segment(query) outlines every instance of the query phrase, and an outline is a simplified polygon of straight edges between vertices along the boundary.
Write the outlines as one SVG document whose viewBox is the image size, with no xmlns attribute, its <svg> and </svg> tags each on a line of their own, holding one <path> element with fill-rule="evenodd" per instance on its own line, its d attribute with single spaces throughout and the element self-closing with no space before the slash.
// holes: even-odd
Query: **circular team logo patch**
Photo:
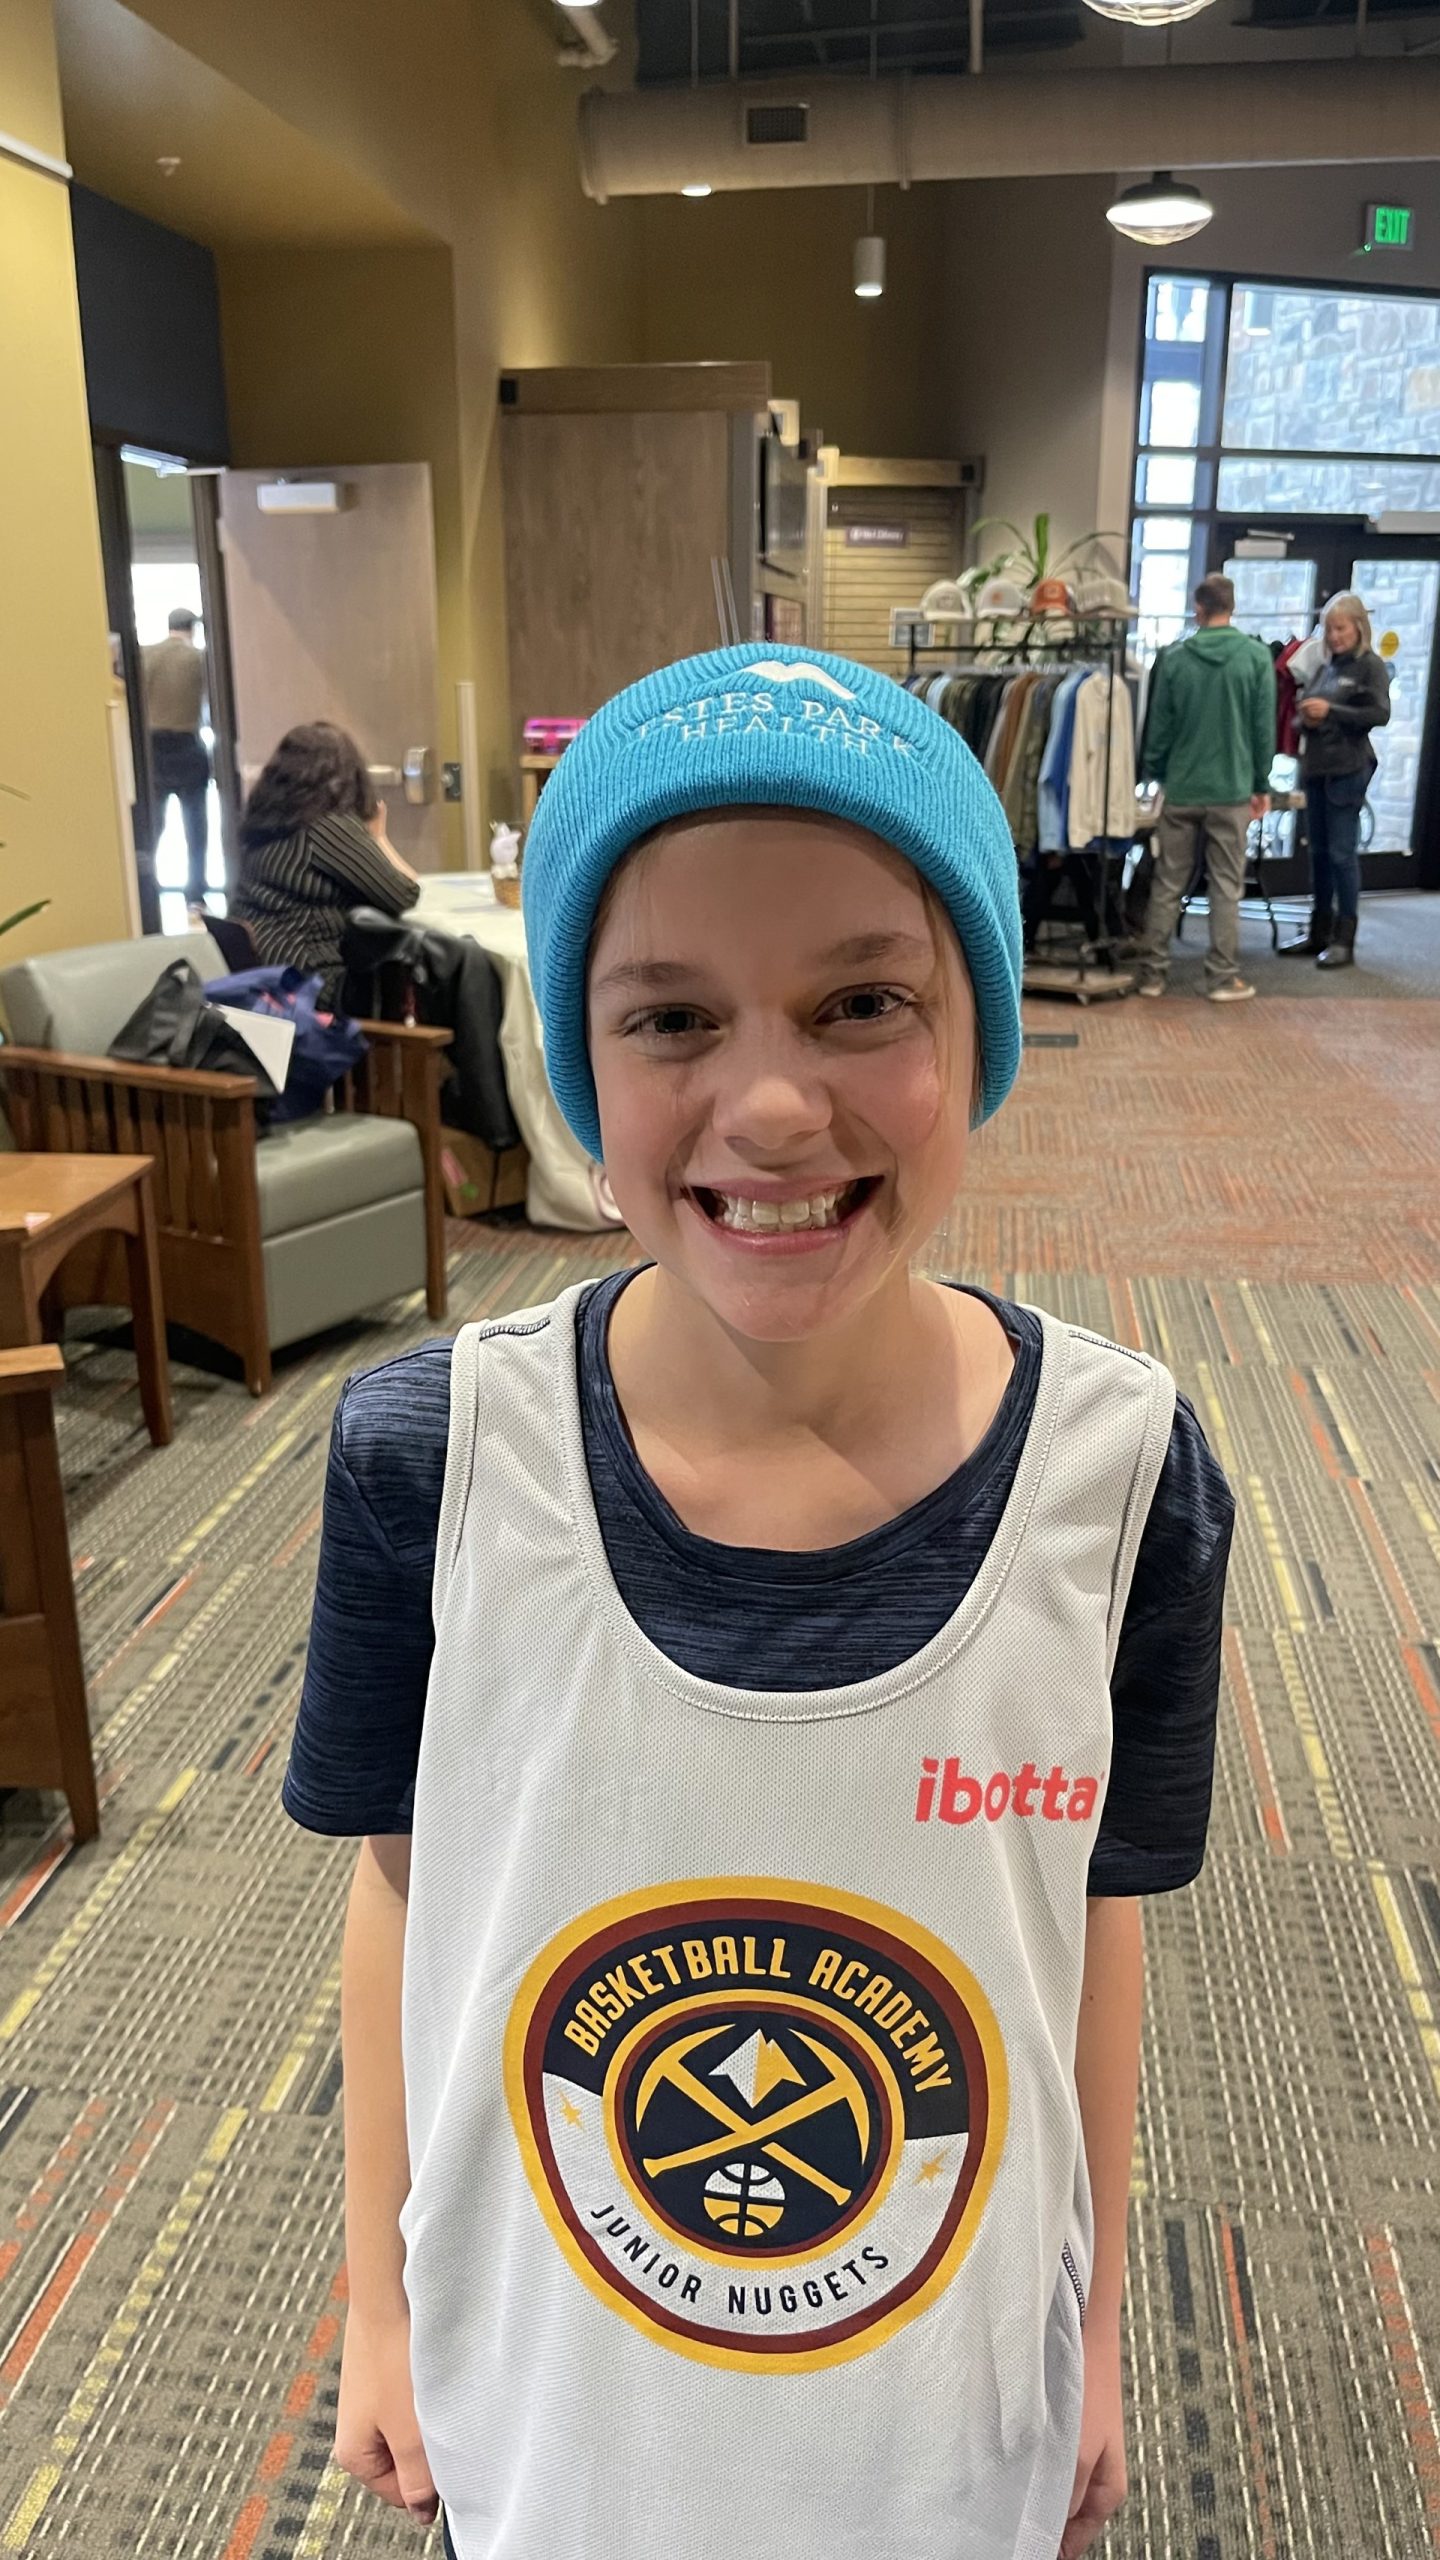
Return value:
<svg viewBox="0 0 1440 2560">
<path fill-rule="evenodd" d="M 690 2357 L 749 2370 L 809 2370 L 867 2352 L 937 2297 L 969 2249 L 992 2181 L 1005 2129 L 1006 2072 L 996 2022 L 976 1982 L 943 1944 L 896 1911 L 856 1898 L 763 1880 L 715 1881 L 630 1896 L 592 1911 L 544 1948 L 515 1999 L 506 2038 L 507 2099 L 531 2184 L 558 2245 L 592 2290 L 654 2339 Z"/>
</svg>

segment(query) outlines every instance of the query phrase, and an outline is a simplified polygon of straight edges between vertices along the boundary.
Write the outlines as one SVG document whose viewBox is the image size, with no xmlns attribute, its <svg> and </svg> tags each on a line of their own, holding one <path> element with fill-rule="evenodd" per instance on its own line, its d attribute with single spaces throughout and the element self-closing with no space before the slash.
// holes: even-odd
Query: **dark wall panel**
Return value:
<svg viewBox="0 0 1440 2560">
<path fill-rule="evenodd" d="M 96 435 L 211 463 L 230 459 L 215 261 L 208 248 L 77 185 L 71 196 L 80 313 L 91 424 Z"/>
</svg>

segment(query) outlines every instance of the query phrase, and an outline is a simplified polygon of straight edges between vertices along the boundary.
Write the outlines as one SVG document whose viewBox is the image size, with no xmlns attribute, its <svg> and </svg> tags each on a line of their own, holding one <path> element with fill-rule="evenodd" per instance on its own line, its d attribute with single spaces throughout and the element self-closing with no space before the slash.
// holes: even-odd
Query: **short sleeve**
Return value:
<svg viewBox="0 0 1440 2560">
<path fill-rule="evenodd" d="M 332 1430 L 310 1644 L 281 1802 L 294 1820 L 307 1829 L 336 1837 L 411 1830 L 414 1789 L 433 1646 L 431 1592 L 448 1429 L 450 1344 L 438 1342 L 351 1380 L 341 1394 Z"/>
<path fill-rule="evenodd" d="M 1223 1605 L 1234 1516 L 1233 1498 L 1190 1404 L 1178 1396 L 1171 1439 L 1142 1538 L 1123 1621 L 1112 1681 L 1113 1746 L 1109 1788 L 1091 1860 L 1088 1891 L 1095 1896 L 1139 1896 L 1175 1890 L 1192 1883 L 1202 1867 L 1210 1811 L 1220 1677 Z"/>
</svg>

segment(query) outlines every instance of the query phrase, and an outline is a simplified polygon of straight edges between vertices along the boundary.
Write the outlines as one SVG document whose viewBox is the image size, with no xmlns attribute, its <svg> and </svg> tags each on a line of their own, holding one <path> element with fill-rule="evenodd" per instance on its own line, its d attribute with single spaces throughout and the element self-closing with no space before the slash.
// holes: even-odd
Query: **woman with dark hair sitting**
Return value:
<svg viewBox="0 0 1440 2560">
<path fill-rule="evenodd" d="M 385 804 L 376 798 L 360 750 L 346 732 L 325 721 L 295 727 L 282 738 L 250 794 L 241 822 L 240 882 L 230 913 L 247 926 L 265 965 L 293 965 L 321 976 L 323 1001 L 336 1004 L 343 975 L 340 940 L 352 909 L 367 905 L 397 916 L 413 906 L 419 894 L 418 877 L 385 837 Z"/>
</svg>

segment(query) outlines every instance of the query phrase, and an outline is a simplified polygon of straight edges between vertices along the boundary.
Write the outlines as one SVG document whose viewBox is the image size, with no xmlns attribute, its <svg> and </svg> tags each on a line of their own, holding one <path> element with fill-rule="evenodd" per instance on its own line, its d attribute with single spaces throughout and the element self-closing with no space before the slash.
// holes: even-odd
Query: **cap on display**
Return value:
<svg viewBox="0 0 1440 2560">
<path fill-rule="evenodd" d="M 668 819 L 709 809 L 783 806 L 824 813 L 860 826 L 904 854 L 940 897 L 955 924 L 974 990 L 983 1064 L 981 1118 L 996 1111 L 1014 1080 L 1020 1057 L 1021 938 L 1015 854 L 1007 820 L 983 768 L 952 727 L 889 677 L 827 653 L 763 642 L 730 646 L 655 671 L 610 700 L 587 721 L 544 789 L 526 842 L 522 886 L 531 979 L 541 1019 L 548 1077 L 568 1124 L 593 1157 L 604 1153 L 587 1041 L 586 966 L 595 916 L 606 882 L 631 846 Z"/>
</svg>

